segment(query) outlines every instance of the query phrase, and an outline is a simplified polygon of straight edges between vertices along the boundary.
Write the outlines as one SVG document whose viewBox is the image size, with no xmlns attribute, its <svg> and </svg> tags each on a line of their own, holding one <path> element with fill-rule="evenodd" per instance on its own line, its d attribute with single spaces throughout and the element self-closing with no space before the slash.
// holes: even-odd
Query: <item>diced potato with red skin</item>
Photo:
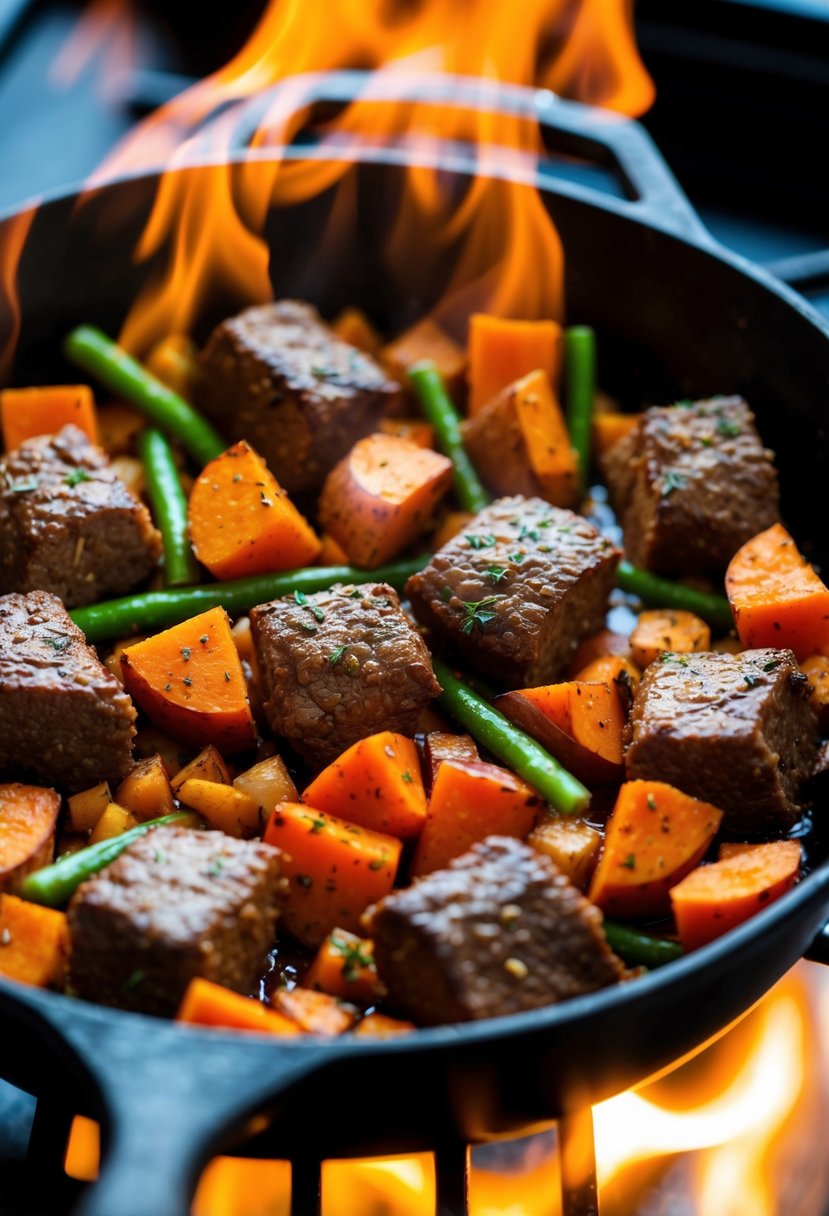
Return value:
<svg viewBox="0 0 829 1216">
<path fill-rule="evenodd" d="M 666 915 L 670 909 L 670 890 L 697 865 L 707 850 L 722 821 L 722 813 L 718 808 L 687 795 L 662 781 L 628 781 L 621 788 L 606 829 L 604 846 L 589 889 L 589 899 L 609 915 L 634 918 Z"/>
<path fill-rule="evenodd" d="M 509 719 L 536 739 L 579 779 L 589 784 L 611 784 L 621 780 L 624 772 L 622 743 L 625 715 L 618 693 L 607 684 L 570 682 L 517 690 L 498 696 L 493 704 Z"/>
<path fill-rule="evenodd" d="M 172 787 L 174 794 L 178 796 L 179 791 L 184 782 L 192 778 L 224 784 L 231 784 L 231 773 L 221 754 L 212 744 L 208 744 L 202 751 L 172 778 Z"/>
<path fill-rule="evenodd" d="M 416 746 L 411 739 L 391 731 L 384 731 L 360 740 L 345 751 L 316 777 L 303 793 L 303 800 L 306 804 L 367 828 L 404 839 L 418 835 L 426 820 L 426 799 Z"/>
<path fill-rule="evenodd" d="M 385 995 L 385 989 L 379 980 L 373 956 L 373 942 L 338 928 L 332 932 L 321 945 L 311 965 L 301 981 L 304 987 L 324 992 L 341 999 L 363 1005 L 373 1004 Z"/>
<path fill-rule="evenodd" d="M 547 815 L 542 817 L 528 837 L 526 842 L 537 851 L 549 857 L 568 878 L 574 886 L 584 890 L 594 870 L 601 843 L 601 837 L 598 831 L 582 820 L 565 816 Z"/>
<path fill-rule="evenodd" d="M 198 812 L 213 827 L 232 837 L 249 839 L 261 833 L 262 821 L 258 805 L 251 797 L 232 786 L 197 778 L 190 778 L 179 787 L 178 797 L 182 804 Z"/>
<path fill-rule="evenodd" d="M 131 812 L 140 823 L 172 813 L 175 809 L 172 790 L 164 763 L 160 755 L 157 754 L 138 763 L 128 775 L 117 789 L 114 801 Z"/>
<path fill-rule="evenodd" d="M 429 526 L 437 506 L 452 485 L 452 462 L 441 454 L 421 448 L 405 439 L 377 433 L 359 440 L 344 459 L 333 469 L 326 480 L 319 502 L 319 518 L 322 526 L 344 549 L 352 563 L 363 568 L 375 568 L 390 560 L 416 540 Z"/>
<path fill-rule="evenodd" d="M 393 887 L 403 845 L 396 838 L 366 829 L 299 803 L 284 803 L 273 812 L 264 835 L 265 842 L 284 850 L 283 871 L 290 881 L 290 888 L 280 924 L 304 945 L 316 947 L 337 927 L 359 933 L 361 915 L 365 909 L 388 894 Z"/>
<path fill-rule="evenodd" d="M 86 833 L 91 832 L 100 819 L 107 807 L 113 800 L 108 782 L 102 782 L 95 786 L 71 796 L 67 799 L 68 807 L 68 824 L 74 833 Z"/>
<path fill-rule="evenodd" d="M 70 942 L 66 916 L 63 912 L 33 904 L 9 894 L 0 894 L 0 976 L 39 987 L 58 986 L 63 979 L 69 954 Z"/>
<path fill-rule="evenodd" d="M 533 790 L 511 772 L 493 764 L 446 759 L 439 766 L 430 797 L 426 822 L 420 836 L 411 869 L 411 877 L 418 877 L 446 867 L 453 859 L 462 855 L 473 845 L 492 834 L 526 838 L 533 826 L 541 801 Z"/>
<path fill-rule="evenodd" d="M 54 790 L 17 783 L 0 784 L 0 891 L 15 892 L 27 874 L 51 862 L 53 856 L 57 824 L 61 803 L 60 797 Z"/>
<path fill-rule="evenodd" d="M 261 822 L 265 823 L 269 815 L 280 803 L 297 801 L 298 795 L 295 785 L 282 758 L 278 755 L 273 755 L 260 761 L 234 779 L 233 786 L 255 802 L 259 809 Z"/>
<path fill-rule="evenodd" d="M 686 950 L 697 949 L 747 920 L 789 890 L 797 880 L 801 859 L 801 847 L 798 841 L 784 840 L 737 850 L 730 856 L 710 865 L 699 866 L 671 891 L 671 901 L 679 938 Z"/>
<path fill-rule="evenodd" d="M 829 657 L 818 654 L 809 657 L 800 664 L 801 671 L 807 676 L 811 688 L 810 703 L 817 717 L 819 729 L 824 735 L 829 729 Z"/>
<path fill-rule="evenodd" d="M 89 838 L 90 845 L 112 838 L 132 829 L 138 825 L 138 820 L 129 810 L 114 803 L 110 803 L 105 809 Z"/>
<path fill-rule="evenodd" d="M 694 614 L 683 610 L 667 610 L 658 609 L 641 612 L 630 638 L 632 661 L 642 670 L 666 652 L 680 654 L 698 653 L 709 650 L 711 643 L 710 629 L 706 623 Z"/>
</svg>

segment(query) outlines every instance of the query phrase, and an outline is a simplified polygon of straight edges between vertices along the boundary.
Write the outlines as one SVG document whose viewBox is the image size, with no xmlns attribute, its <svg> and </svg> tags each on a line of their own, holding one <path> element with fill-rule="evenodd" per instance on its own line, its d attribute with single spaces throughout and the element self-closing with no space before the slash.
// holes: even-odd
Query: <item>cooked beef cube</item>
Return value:
<svg viewBox="0 0 829 1216">
<path fill-rule="evenodd" d="M 70 986 L 81 997 L 109 1005 L 162 1016 L 175 1014 L 190 980 L 200 977 L 252 996 L 274 942 L 277 920 L 286 882 L 281 876 L 281 852 L 265 843 L 236 840 L 220 832 L 196 831 L 173 827 L 157 827 L 137 840 L 112 864 L 80 886 L 70 904 L 68 914 L 71 939 Z"/>
<path fill-rule="evenodd" d="M 415 615 L 482 671 L 514 687 L 533 686 L 553 680 L 563 672 L 580 641 L 603 626 L 620 553 L 586 519 L 567 510 L 555 508 L 540 499 L 516 496 L 500 499 L 480 513 L 467 529 L 442 547 L 423 571 L 412 576 L 405 587 Z"/>
<path fill-rule="evenodd" d="M 751 837 L 779 835 L 789 829 L 803 813 L 798 791 L 812 772 L 817 750 L 815 715 L 808 702 L 809 686 L 790 650 L 758 649 L 735 655 L 725 653 L 665 654 L 645 670 L 627 728 L 626 770 L 629 778 L 662 780 L 723 810 L 723 829 L 728 835 Z"/>
<path fill-rule="evenodd" d="M 254 608 L 250 614 L 251 629 L 260 668 L 267 720 L 275 733 L 284 738 L 315 768 L 322 768 L 359 739 L 385 729 L 413 736 L 422 709 L 440 692 L 425 643 L 401 609 L 397 594 L 386 584 L 366 584 L 360 587 L 340 586 L 313 595 L 288 597 Z"/>
<path fill-rule="evenodd" d="M 378 972 L 395 1007 L 422 1025 L 457 1022 L 509 1014 L 550 1005 L 609 985 L 625 977 L 624 967 L 609 949 L 602 930 L 602 916 L 547 858 L 517 839 L 493 836 L 478 844 L 444 870 L 434 872 L 408 888 L 394 892 L 369 911 L 370 929 Z"/>
<path fill-rule="evenodd" d="M 73 791 L 104 781 L 117 784 L 131 768 L 135 713 L 132 703 L 122 686 L 102 664 L 56 595 L 36 590 L 26 595 L 12 594 L 0 597 L 0 771 L 10 766 L 18 776 L 22 772 L 46 784 Z"/>
<path fill-rule="evenodd" d="M 719 397 L 708 400 L 647 410 L 632 431 L 612 447 L 603 460 L 603 470 L 623 527 L 626 553 L 631 562 L 662 573 L 679 574 L 721 572 L 743 543 L 779 520 L 777 476 L 772 454 L 764 448 L 756 429 L 754 415 L 741 397 Z"/>
<path fill-rule="evenodd" d="M 246 439 L 261 454 L 283 488 L 289 495 L 310 495 L 319 491 L 328 473 L 344 457 L 357 440 L 379 429 L 380 418 L 401 406 L 401 389 L 370 356 L 340 340 L 310 305 L 288 300 L 248 309 L 217 326 L 201 356 L 197 400 L 199 407 L 230 440 Z"/>
<path fill-rule="evenodd" d="M 70 608 L 129 591 L 152 571 L 161 555 L 161 539 L 146 508 L 111 469 L 107 456 L 78 428 L 67 424 L 57 435 L 34 437 L 0 459 L 0 592 L 43 590 L 55 593 Z"/>
</svg>

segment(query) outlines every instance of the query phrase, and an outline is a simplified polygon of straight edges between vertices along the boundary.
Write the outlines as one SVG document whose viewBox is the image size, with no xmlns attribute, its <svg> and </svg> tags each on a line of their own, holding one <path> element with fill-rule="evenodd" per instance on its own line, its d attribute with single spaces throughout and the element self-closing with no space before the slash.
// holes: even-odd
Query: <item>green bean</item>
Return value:
<svg viewBox="0 0 829 1216">
<path fill-rule="evenodd" d="M 191 547 L 188 534 L 187 500 L 182 488 L 171 446 L 165 436 L 156 428 L 147 428 L 138 437 L 138 453 L 144 467 L 148 493 L 155 522 L 162 536 L 164 552 L 164 572 L 166 585 L 172 587 L 193 584 L 199 580 L 200 572 Z"/>
<path fill-rule="evenodd" d="M 611 948 L 628 966 L 645 966 L 649 968 L 656 968 L 675 960 L 683 955 L 682 946 L 677 942 L 645 933 L 628 925 L 605 919 L 604 924 L 605 936 Z"/>
<path fill-rule="evenodd" d="M 482 483 L 464 447 L 461 434 L 459 415 L 447 392 L 443 379 L 434 363 L 428 359 L 410 366 L 407 373 L 415 391 L 421 410 L 433 427 L 440 450 L 452 460 L 455 492 L 460 505 L 466 510 L 476 514 L 493 501 Z"/>
<path fill-rule="evenodd" d="M 326 589 L 337 583 L 358 584 L 369 582 L 384 582 L 401 591 L 410 576 L 423 568 L 431 558 L 425 554 L 370 570 L 347 566 L 309 567 L 195 586 L 146 592 L 75 609 L 70 614 L 92 644 L 173 625 L 218 605 L 223 606 L 232 617 L 241 614 L 258 604 L 299 591 L 307 594 Z"/>
<path fill-rule="evenodd" d="M 24 880 L 20 892 L 24 899 L 51 907 L 62 907 L 67 903 L 80 884 L 113 862 L 127 847 L 153 827 L 161 825 L 195 825 L 200 818 L 189 811 L 180 811 L 147 821 L 119 835 L 114 836 L 62 857 L 52 864 L 29 874 Z"/>
<path fill-rule="evenodd" d="M 594 330 L 587 326 L 571 326 L 564 331 L 564 345 L 566 414 L 571 446 L 578 453 L 580 486 L 585 491 L 590 466 L 592 417 L 596 383 L 596 343 Z"/>
<path fill-rule="evenodd" d="M 74 329 L 64 341 L 64 352 L 68 359 L 99 380 L 105 387 L 134 405 L 153 423 L 170 436 L 178 440 L 191 457 L 202 467 L 217 456 L 228 446 L 205 418 L 180 396 L 161 382 L 97 328 L 86 325 Z"/>
<path fill-rule="evenodd" d="M 437 700 L 437 706 L 465 727 L 474 738 L 524 780 L 551 805 L 564 814 L 577 814 L 586 808 L 590 800 L 590 792 L 537 742 L 514 725 L 502 714 L 452 673 L 451 669 L 439 660 L 433 660 L 434 672 L 444 691 Z"/>
<path fill-rule="evenodd" d="M 728 628 L 733 625 L 732 613 L 727 599 L 723 596 L 690 588 L 679 582 L 663 578 L 638 568 L 623 559 L 618 566 L 616 576 L 617 585 L 624 591 L 637 596 L 646 603 L 659 607 L 689 610 L 716 627 Z"/>
</svg>

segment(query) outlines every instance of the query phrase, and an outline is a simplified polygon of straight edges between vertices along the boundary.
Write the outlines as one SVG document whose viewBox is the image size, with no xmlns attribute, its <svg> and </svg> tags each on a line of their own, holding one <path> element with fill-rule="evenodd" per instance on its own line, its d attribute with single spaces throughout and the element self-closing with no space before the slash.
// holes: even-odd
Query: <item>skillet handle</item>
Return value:
<svg viewBox="0 0 829 1216">
<path fill-rule="evenodd" d="M 820 963 L 825 965 L 829 965 L 829 924 L 826 924 L 816 935 L 811 944 L 806 950 L 803 957 L 809 961 Z"/>
<path fill-rule="evenodd" d="M 806 295 L 829 289 L 829 249 L 816 252 L 791 256 L 766 264 L 766 269 L 787 284 Z"/>
</svg>

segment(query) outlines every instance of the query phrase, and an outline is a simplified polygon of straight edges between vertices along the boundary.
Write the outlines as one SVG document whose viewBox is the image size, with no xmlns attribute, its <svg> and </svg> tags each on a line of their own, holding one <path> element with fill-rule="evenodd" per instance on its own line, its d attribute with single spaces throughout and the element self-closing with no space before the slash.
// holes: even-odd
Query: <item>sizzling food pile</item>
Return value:
<svg viewBox="0 0 829 1216">
<path fill-rule="evenodd" d="M 0 838 L 0 975 L 127 1009 L 264 1033 L 380 1035 L 537 1008 L 623 981 L 707 943 L 761 910 L 798 880 L 808 793 L 829 708 L 829 592 L 779 521 L 776 471 L 746 401 L 730 396 L 623 413 L 596 391 L 593 331 L 473 315 L 467 351 L 426 321 L 384 346 L 364 315 L 350 309 L 329 328 L 308 304 L 286 301 L 247 310 L 219 325 L 199 355 L 183 337 L 170 337 L 141 366 L 89 326 L 70 334 L 65 353 L 113 396 L 80 386 L 9 389 L 0 395 L 6 452 L 0 459 Z M 606 483 L 586 492 L 592 457 Z"/>
</svg>

